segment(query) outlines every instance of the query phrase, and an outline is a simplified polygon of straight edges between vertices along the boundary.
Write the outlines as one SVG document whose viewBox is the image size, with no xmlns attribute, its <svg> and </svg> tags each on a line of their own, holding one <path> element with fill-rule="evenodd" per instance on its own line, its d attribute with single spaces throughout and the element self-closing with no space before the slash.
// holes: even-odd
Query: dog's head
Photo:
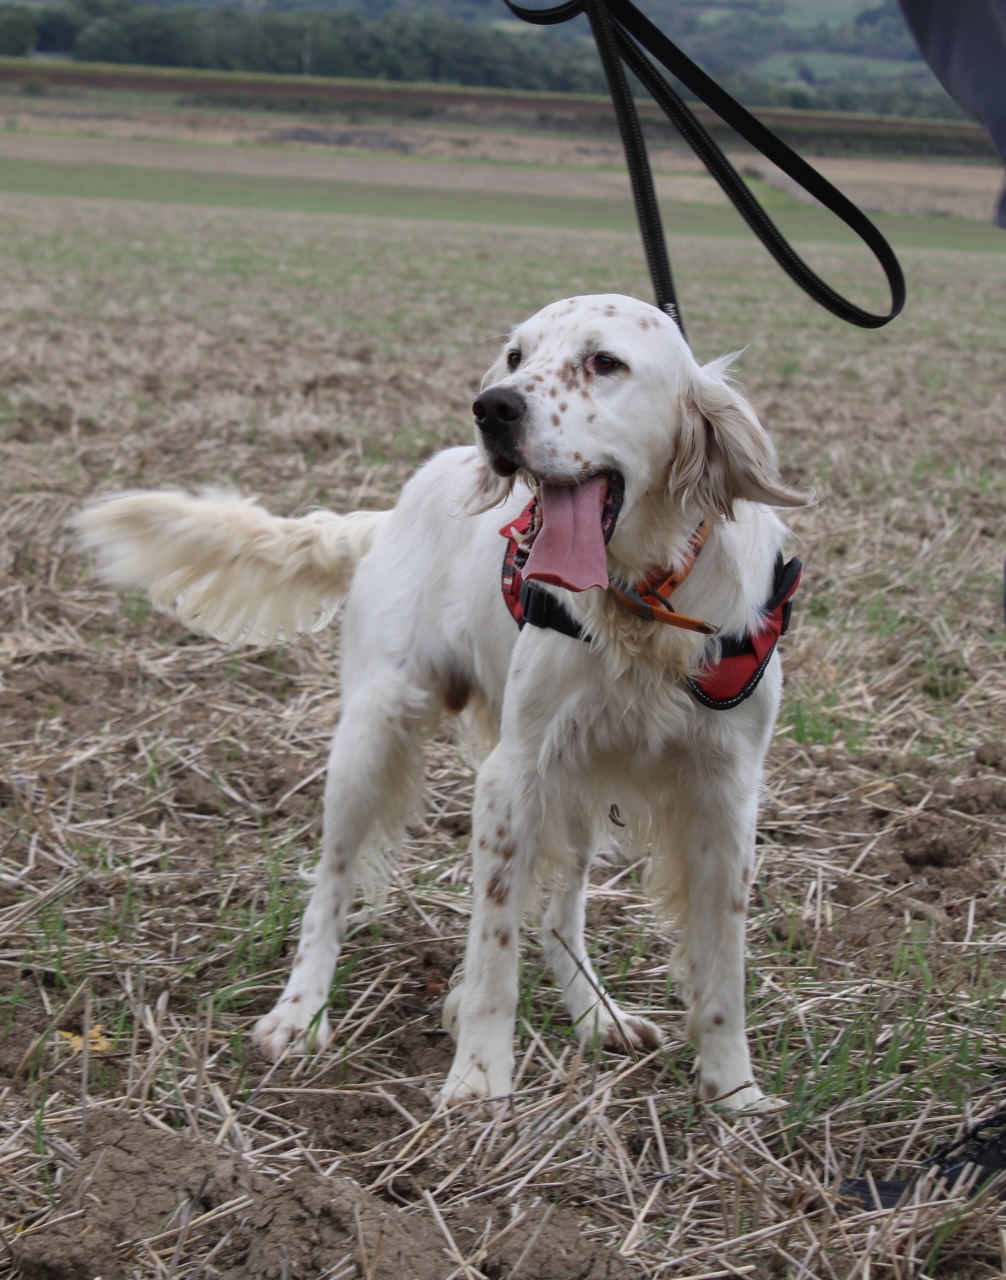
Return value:
<svg viewBox="0 0 1006 1280">
<path fill-rule="evenodd" d="M 774 450 L 752 409 L 726 379 L 727 360 L 700 368 L 671 317 L 650 304 L 620 295 L 579 296 L 551 304 L 515 329 L 486 376 L 473 408 L 478 445 L 503 494 L 518 476 L 542 491 L 545 510 L 563 508 L 568 540 L 582 541 L 591 522 L 599 528 L 601 557 L 607 544 L 615 561 L 631 571 L 660 562 L 681 523 L 696 516 L 733 519 L 738 500 L 788 507 L 805 504 L 806 496 L 784 486 L 779 479 Z"/>
</svg>

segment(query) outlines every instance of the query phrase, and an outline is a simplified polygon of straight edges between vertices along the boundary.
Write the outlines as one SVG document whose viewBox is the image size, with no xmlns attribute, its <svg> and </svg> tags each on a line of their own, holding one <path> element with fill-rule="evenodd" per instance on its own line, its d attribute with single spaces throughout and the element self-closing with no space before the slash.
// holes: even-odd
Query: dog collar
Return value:
<svg viewBox="0 0 1006 1280">
<path fill-rule="evenodd" d="M 716 634 L 718 627 L 676 612 L 671 605 L 669 597 L 685 580 L 692 570 L 709 536 L 710 524 L 708 520 L 703 520 L 691 537 L 681 568 L 676 570 L 655 569 L 633 587 L 627 588 L 610 585 L 609 590 L 619 602 L 635 614 L 649 621 L 659 622 L 708 635 Z"/>
</svg>

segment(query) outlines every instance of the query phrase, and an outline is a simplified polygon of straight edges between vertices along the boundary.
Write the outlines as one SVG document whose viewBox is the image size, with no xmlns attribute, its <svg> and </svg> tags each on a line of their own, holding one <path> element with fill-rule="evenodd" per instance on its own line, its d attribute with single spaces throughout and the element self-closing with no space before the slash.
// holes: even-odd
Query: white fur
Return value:
<svg viewBox="0 0 1006 1280">
<path fill-rule="evenodd" d="M 359 512 L 341 516 L 319 511 L 298 519 L 277 519 L 252 501 L 224 491 L 207 489 L 197 497 L 174 491 L 125 493 L 87 508 L 76 520 L 83 545 L 95 551 L 103 577 L 121 589 L 143 589 L 156 607 L 171 612 L 187 627 L 230 643 L 268 644 L 325 626 L 346 593 L 359 560 L 369 549 L 376 529 L 389 517 L 387 512 Z"/>
<path fill-rule="evenodd" d="M 403 822 L 420 779 L 421 744 L 445 708 L 462 712 L 485 746 L 473 814 L 473 909 L 463 976 L 444 1010 L 458 1047 L 442 1096 L 449 1101 L 509 1093 L 512 1081 L 518 942 L 524 909 L 536 889 L 548 895 L 539 931 L 580 1035 L 645 1049 L 660 1043 L 656 1026 L 615 1006 L 591 968 L 583 938 L 589 861 L 608 830 L 607 810 L 616 802 L 631 835 L 651 848 L 650 882 L 656 902 L 676 921 L 681 935 L 674 962 L 690 1007 L 689 1033 L 699 1052 L 702 1095 L 738 1109 L 766 1105 L 753 1079 L 744 1026 L 744 936 L 762 766 L 780 699 L 781 673 L 775 658 L 754 695 L 733 711 L 709 711 L 694 700 L 683 679 L 716 654 L 715 640 L 635 618 L 608 592 L 560 593 L 594 638 L 591 645 L 530 626 L 519 632 L 500 597 L 501 527 L 517 516 L 528 498 L 520 479 L 571 483 L 596 471 L 618 471 L 625 479 L 625 500 L 607 553 L 610 576 L 631 583 L 656 566 L 679 563 L 700 519 L 713 521 L 708 543 L 674 600 L 675 608 L 736 635 L 757 622 L 786 531 L 768 505 L 799 505 L 805 498 L 779 484 L 772 447 L 750 407 L 727 382 L 724 361 L 700 369 L 668 316 L 643 302 L 607 294 L 556 302 L 516 329 L 484 383 L 523 395 L 528 408 L 514 445 L 521 469 L 514 483 L 492 474 L 485 440 L 438 454 L 407 483 L 393 512 L 283 520 L 233 496 L 134 493 L 95 505 L 80 517 L 84 538 L 112 582 L 145 590 L 188 625 L 226 640 L 268 641 L 319 624 L 346 595 L 342 645 L 342 716 L 332 743 L 326 786 L 322 853 L 289 980 L 274 1009 L 257 1023 L 252 1038 L 268 1057 L 328 1039 L 325 1005 L 342 944 L 358 852 L 368 839 Z M 591 370 L 598 350 L 616 356 L 625 366 L 607 377 Z M 520 364 L 510 372 L 506 353 L 520 351 Z"/>
</svg>

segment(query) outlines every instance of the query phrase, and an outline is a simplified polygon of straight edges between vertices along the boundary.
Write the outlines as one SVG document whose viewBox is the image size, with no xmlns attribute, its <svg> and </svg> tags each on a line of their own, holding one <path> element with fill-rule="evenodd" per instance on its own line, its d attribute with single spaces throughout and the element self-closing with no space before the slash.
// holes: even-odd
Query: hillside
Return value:
<svg viewBox="0 0 1006 1280">
<path fill-rule="evenodd" d="M 532 27 L 512 17 L 501 0 L 269 0 L 237 10 L 221 0 L 163 0 L 24 3 L 0 1 L 0 55 L 59 54 L 96 62 L 456 84 L 550 92 L 601 93 L 606 87 L 586 18 L 551 28 Z M 642 8 L 685 51 L 747 105 L 954 119 L 959 113 L 919 57 L 894 0 L 866 7 L 858 0 L 829 4 L 816 0 L 736 0 L 729 4 L 643 0 Z"/>
</svg>

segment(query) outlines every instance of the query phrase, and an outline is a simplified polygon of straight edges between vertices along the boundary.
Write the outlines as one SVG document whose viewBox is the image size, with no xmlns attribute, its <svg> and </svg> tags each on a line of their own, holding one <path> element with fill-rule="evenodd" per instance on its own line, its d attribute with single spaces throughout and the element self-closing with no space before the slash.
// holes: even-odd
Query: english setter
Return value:
<svg viewBox="0 0 1006 1280">
<path fill-rule="evenodd" d="M 220 493 L 136 492 L 97 502 L 79 517 L 83 536 L 110 582 L 140 589 L 191 628 L 230 642 L 268 643 L 326 623 L 342 600 L 342 711 L 328 762 L 322 851 L 288 982 L 274 1008 L 253 1029 L 254 1044 L 269 1058 L 327 1040 L 326 1002 L 341 949 L 360 849 L 375 836 L 393 845 L 421 785 L 421 744 L 445 710 L 462 716 L 483 748 L 472 817 L 473 903 L 463 974 L 444 1011 L 457 1048 L 441 1097 L 448 1101 L 506 1095 L 512 1088 L 519 938 L 525 904 L 541 898 L 540 938 L 580 1036 L 649 1050 L 661 1042 L 657 1026 L 618 1007 L 592 969 L 583 937 L 591 856 L 605 837 L 613 803 L 632 837 L 649 847 L 649 889 L 680 931 L 673 962 L 689 1007 L 688 1032 L 699 1054 L 701 1095 L 736 1110 L 767 1104 L 753 1079 L 744 1018 L 744 939 L 763 763 L 780 700 L 781 670 L 773 649 L 794 570 L 779 591 L 785 528 L 771 508 L 801 506 L 807 498 L 781 482 L 768 435 L 726 376 L 726 359 L 700 368 L 670 317 L 652 306 L 617 294 L 559 300 L 515 328 L 487 374 L 475 406 L 476 446 L 445 449 L 410 478 L 393 510 L 277 519 L 251 501 Z M 724 667 L 747 653 L 741 691 L 716 687 Z"/>
</svg>

